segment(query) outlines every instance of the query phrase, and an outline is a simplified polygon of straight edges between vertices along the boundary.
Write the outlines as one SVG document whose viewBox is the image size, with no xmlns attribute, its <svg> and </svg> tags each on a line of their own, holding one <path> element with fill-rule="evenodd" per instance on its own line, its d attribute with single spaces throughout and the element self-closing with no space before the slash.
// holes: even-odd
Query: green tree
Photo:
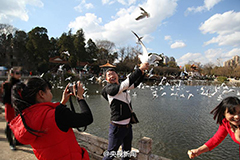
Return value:
<svg viewBox="0 0 240 160">
<path fill-rule="evenodd" d="M 0 64 L 4 66 L 5 65 L 6 57 L 7 59 L 6 54 L 6 38 L 7 40 L 6 34 L 1 34 L 0 37 L 0 56 L 1 56 L 0 60 Z"/>
<path fill-rule="evenodd" d="M 173 68 L 177 68 L 178 67 L 176 62 L 172 61 L 169 61 L 168 64 L 169 67 Z"/>
<path fill-rule="evenodd" d="M 6 67 L 10 67 L 17 64 L 14 63 L 13 54 L 13 46 L 12 41 L 13 43 L 13 37 L 11 33 L 9 34 L 2 34 L 0 38 L 0 45 L 1 61 L 0 60 L 1 64 L 1 65 L 8 66 Z"/>
<path fill-rule="evenodd" d="M 29 59 L 32 64 L 33 69 L 35 69 L 39 70 L 39 67 L 41 67 L 37 65 L 41 63 L 39 62 L 48 62 L 49 58 L 49 54 L 50 42 L 48 38 L 47 31 L 47 29 L 43 27 L 36 27 L 28 33 L 28 36 L 29 38 L 27 42 L 26 47 L 28 51 L 28 54 L 32 55 L 28 57 L 30 57 L 30 59 Z"/>
<path fill-rule="evenodd" d="M 74 47 L 76 52 L 76 56 L 78 60 L 78 61 L 82 61 L 83 62 L 89 59 L 88 56 L 88 55 L 85 49 L 85 40 L 84 33 L 82 29 L 79 29 L 76 33 L 76 35 L 74 37 Z"/>
<path fill-rule="evenodd" d="M 51 57 L 60 56 L 59 50 L 60 50 L 59 46 L 57 45 L 58 39 L 56 39 L 52 37 L 50 40 L 49 55 Z"/>
<path fill-rule="evenodd" d="M 71 31 L 70 29 L 67 35 L 67 33 L 63 33 L 57 42 L 57 45 L 59 49 L 59 53 L 61 53 L 65 51 L 67 51 L 71 54 L 69 55 L 75 55 L 74 44 L 73 45 L 74 38 L 71 32 Z"/>
<path fill-rule="evenodd" d="M 22 66 L 24 65 L 26 69 L 30 69 L 31 66 L 27 66 L 29 57 L 28 57 L 29 55 L 27 54 L 26 43 L 28 39 L 28 36 L 26 32 L 24 31 L 16 31 L 13 39 L 13 46 L 14 52 L 13 50 L 14 56 L 18 61 L 19 62 L 21 62 L 21 64 L 18 64 Z"/>
<path fill-rule="evenodd" d="M 92 39 L 89 39 L 87 42 L 86 51 L 88 55 L 88 57 L 87 61 L 91 63 L 95 62 L 97 59 L 97 55 L 98 49 L 96 45 Z"/>
</svg>

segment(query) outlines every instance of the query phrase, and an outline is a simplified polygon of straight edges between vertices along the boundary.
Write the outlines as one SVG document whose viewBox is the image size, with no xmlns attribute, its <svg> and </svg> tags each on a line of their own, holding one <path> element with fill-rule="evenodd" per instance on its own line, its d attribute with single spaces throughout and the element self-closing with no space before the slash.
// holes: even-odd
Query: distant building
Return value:
<svg viewBox="0 0 240 160">
<path fill-rule="evenodd" d="M 170 56 L 169 61 L 176 62 L 174 57 L 171 57 Z"/>
<path fill-rule="evenodd" d="M 240 57 L 236 55 L 237 56 L 235 56 L 231 59 L 227 61 L 224 62 L 223 65 L 225 67 L 229 66 L 232 67 L 240 66 Z"/>
<path fill-rule="evenodd" d="M 170 57 L 170 58 L 166 56 L 164 56 L 163 59 L 163 63 L 166 64 L 171 61 L 176 62 L 175 58 L 174 57 Z"/>
<path fill-rule="evenodd" d="M 164 56 L 163 61 L 164 64 L 167 64 L 169 62 L 169 58 L 166 56 Z"/>
</svg>

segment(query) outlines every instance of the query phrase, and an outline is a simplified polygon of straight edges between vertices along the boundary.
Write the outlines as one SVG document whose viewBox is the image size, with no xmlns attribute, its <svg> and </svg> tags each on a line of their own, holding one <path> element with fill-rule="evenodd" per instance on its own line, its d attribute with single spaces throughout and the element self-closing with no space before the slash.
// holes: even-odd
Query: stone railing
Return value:
<svg viewBox="0 0 240 160">
<path fill-rule="evenodd" d="M 76 137 L 76 138 L 82 147 L 84 147 L 88 150 L 89 154 L 91 160 L 102 160 L 103 156 L 110 153 L 107 153 L 108 141 L 108 140 L 93 135 L 86 132 L 79 132 L 76 130 L 74 130 Z M 131 156 L 131 160 L 171 160 L 151 153 L 152 147 L 152 139 L 147 137 L 143 137 L 143 138 L 139 140 L 139 147 L 138 149 L 132 148 L 132 149 L 131 153 L 121 153 L 120 149 L 117 153 L 112 153 L 115 154 L 116 159 L 121 159 L 118 157 L 121 157 L 123 155 L 127 156 Z"/>
</svg>

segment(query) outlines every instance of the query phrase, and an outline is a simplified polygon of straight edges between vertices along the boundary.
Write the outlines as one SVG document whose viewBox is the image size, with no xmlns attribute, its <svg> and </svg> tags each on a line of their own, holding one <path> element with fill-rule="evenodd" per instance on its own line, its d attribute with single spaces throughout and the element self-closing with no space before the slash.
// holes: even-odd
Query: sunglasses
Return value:
<svg viewBox="0 0 240 160">
<path fill-rule="evenodd" d="M 15 75 L 20 75 L 21 73 L 22 72 L 17 71 L 13 73 L 17 74 Z"/>
</svg>

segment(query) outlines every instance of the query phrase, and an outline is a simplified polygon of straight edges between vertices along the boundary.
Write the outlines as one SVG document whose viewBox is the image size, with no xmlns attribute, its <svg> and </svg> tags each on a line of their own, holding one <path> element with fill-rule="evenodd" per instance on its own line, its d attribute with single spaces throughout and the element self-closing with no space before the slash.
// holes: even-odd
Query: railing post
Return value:
<svg viewBox="0 0 240 160">
<path fill-rule="evenodd" d="M 152 145 L 152 139 L 147 137 L 143 137 L 143 138 L 139 140 L 139 149 L 138 160 L 149 160 L 149 156 L 151 155 Z"/>
</svg>

